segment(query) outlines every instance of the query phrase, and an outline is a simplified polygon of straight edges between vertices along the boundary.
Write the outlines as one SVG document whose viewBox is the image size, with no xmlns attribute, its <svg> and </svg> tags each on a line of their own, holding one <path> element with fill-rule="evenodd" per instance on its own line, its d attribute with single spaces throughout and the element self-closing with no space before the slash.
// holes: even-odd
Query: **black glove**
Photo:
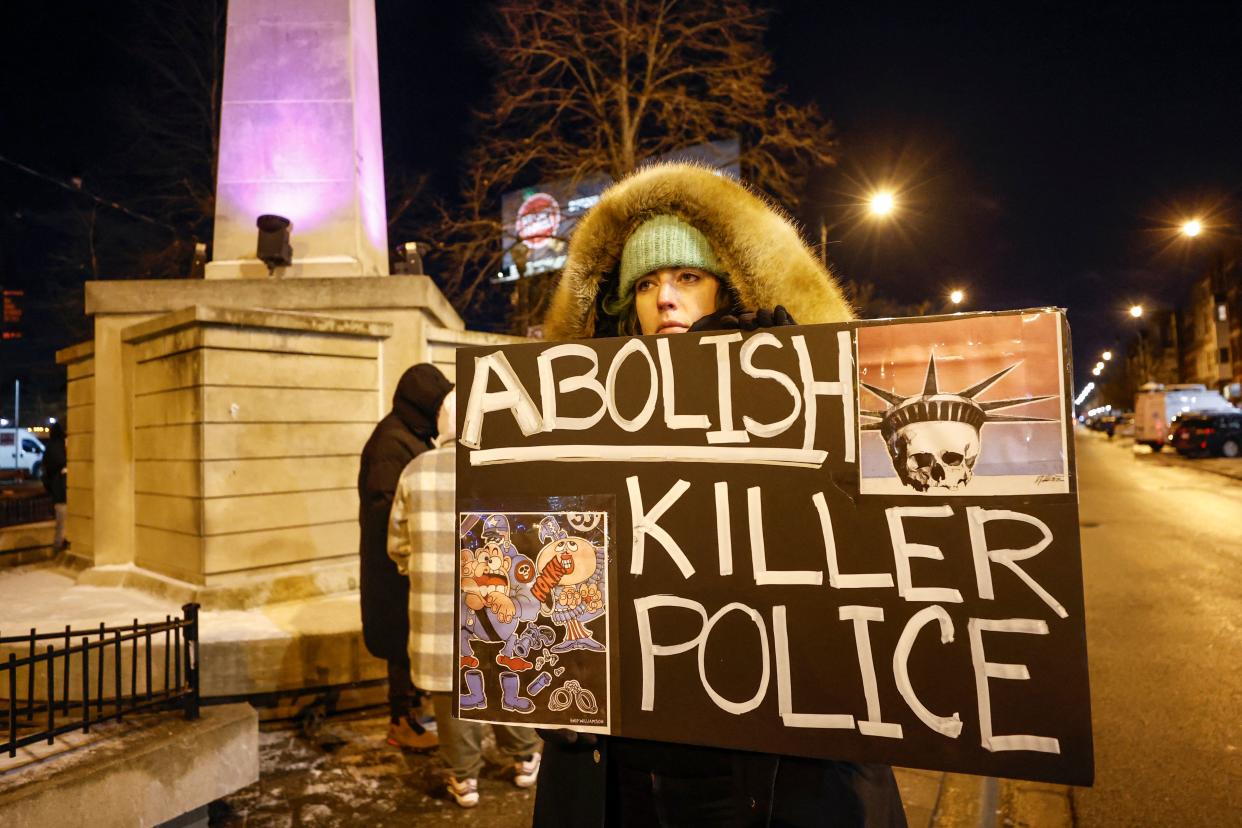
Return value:
<svg viewBox="0 0 1242 828">
<path fill-rule="evenodd" d="M 726 306 L 709 315 L 703 317 L 693 323 L 687 332 L 701 332 L 719 330 L 735 330 L 739 328 L 738 310 L 731 306 Z"/>
<path fill-rule="evenodd" d="M 726 307 L 698 320 L 689 328 L 689 332 L 697 332 L 717 330 L 738 330 L 751 331 L 761 328 L 797 325 L 797 323 L 782 305 L 778 305 L 773 309 L 761 308 L 756 311 L 740 311 L 735 308 Z"/>
<path fill-rule="evenodd" d="M 590 733 L 581 733 L 567 729 L 536 729 L 536 731 L 545 742 L 555 744 L 563 748 L 574 750 L 586 750 L 595 747 L 598 743 L 598 735 Z"/>
<path fill-rule="evenodd" d="M 773 309 L 761 308 L 753 312 L 744 312 L 738 315 L 739 327 L 743 330 L 749 331 L 761 328 L 766 328 L 797 325 L 797 323 L 788 312 L 783 305 L 778 305 Z"/>
</svg>

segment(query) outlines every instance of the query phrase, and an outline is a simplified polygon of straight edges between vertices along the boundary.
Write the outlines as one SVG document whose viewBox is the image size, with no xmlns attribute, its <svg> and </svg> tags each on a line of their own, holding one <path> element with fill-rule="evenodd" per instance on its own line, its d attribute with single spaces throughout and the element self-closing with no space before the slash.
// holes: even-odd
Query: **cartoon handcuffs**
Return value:
<svg viewBox="0 0 1242 828">
<path fill-rule="evenodd" d="M 549 700 L 548 709 L 552 712 L 559 712 L 567 709 L 574 703 L 583 714 L 595 714 L 598 710 L 597 702 L 593 694 L 590 690 L 581 687 L 578 681 L 571 680 L 553 691 Z"/>
</svg>

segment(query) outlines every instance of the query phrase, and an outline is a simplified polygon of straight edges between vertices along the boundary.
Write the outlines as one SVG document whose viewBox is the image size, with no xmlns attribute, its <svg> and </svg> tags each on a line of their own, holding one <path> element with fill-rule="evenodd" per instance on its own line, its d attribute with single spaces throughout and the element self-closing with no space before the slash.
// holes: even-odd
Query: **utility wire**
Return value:
<svg viewBox="0 0 1242 828">
<path fill-rule="evenodd" d="M 118 203 L 99 196 L 83 188 L 41 172 L 4 156 L 0 154 L 0 161 L 33 176 L 76 194 L 85 196 L 99 204 L 119 211 L 133 218 L 168 230 L 179 236 L 186 235 L 182 230 L 174 226 L 139 213 Z"/>
</svg>

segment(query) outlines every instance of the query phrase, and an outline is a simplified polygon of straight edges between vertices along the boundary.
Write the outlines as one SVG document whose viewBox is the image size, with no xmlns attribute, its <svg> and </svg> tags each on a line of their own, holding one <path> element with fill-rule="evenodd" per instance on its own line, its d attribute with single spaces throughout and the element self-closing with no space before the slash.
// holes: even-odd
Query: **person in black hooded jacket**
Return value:
<svg viewBox="0 0 1242 828">
<path fill-rule="evenodd" d="M 360 594 L 364 642 L 373 656 L 387 661 L 391 723 L 388 735 L 389 744 L 416 749 L 431 749 L 437 745 L 436 737 L 410 718 L 411 678 L 407 648 L 409 584 L 387 554 L 387 524 L 400 475 L 410 460 L 433 447 L 432 441 L 437 435 L 436 417 L 442 402 L 453 386 L 433 364 L 419 364 L 407 369 L 397 384 L 392 411 L 380 421 L 362 450 L 358 484 L 360 507 Z"/>
<path fill-rule="evenodd" d="M 42 482 L 53 503 L 55 516 L 54 550 L 57 554 L 70 546 L 65 537 L 67 490 L 66 469 L 67 465 L 64 429 L 60 422 L 52 423 L 49 435 L 45 443 L 45 451 L 42 462 Z"/>
</svg>

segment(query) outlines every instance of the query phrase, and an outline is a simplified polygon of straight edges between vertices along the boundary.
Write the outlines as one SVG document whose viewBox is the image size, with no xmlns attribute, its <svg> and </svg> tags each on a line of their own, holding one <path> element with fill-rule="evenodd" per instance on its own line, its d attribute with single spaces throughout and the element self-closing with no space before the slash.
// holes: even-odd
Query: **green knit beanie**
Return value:
<svg viewBox="0 0 1242 828">
<path fill-rule="evenodd" d="M 639 278 L 653 271 L 666 267 L 696 267 L 723 279 L 725 274 L 708 240 L 700 231 L 673 215 L 661 214 L 649 219 L 633 231 L 626 242 L 622 252 L 617 296 L 623 299 L 628 296 Z"/>
</svg>

